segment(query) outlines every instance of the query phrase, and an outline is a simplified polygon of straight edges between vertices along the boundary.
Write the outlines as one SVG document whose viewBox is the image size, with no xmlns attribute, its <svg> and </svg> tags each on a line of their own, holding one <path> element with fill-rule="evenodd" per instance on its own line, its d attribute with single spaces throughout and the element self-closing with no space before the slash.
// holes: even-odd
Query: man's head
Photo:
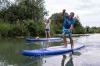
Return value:
<svg viewBox="0 0 100 66">
<path fill-rule="evenodd" d="M 74 16 L 74 12 L 70 12 L 70 18 L 71 20 Z"/>
</svg>

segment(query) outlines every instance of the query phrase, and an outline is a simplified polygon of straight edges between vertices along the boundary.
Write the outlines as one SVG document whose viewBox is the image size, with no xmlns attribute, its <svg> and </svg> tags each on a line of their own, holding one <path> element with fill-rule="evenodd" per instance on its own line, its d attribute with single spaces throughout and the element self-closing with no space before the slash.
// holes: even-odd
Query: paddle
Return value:
<svg viewBox="0 0 100 66">
<path fill-rule="evenodd" d="M 72 53 L 74 56 L 74 52 L 72 47 L 71 47 L 72 49 Z M 72 46 L 72 44 L 70 45 Z"/>
</svg>

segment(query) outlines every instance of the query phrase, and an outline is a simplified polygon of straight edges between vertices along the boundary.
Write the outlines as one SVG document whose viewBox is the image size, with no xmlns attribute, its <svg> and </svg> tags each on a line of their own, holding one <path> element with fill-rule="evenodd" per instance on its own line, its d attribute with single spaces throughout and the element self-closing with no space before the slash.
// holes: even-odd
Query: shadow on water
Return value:
<svg viewBox="0 0 100 66">
<path fill-rule="evenodd" d="M 82 55 L 81 54 L 80 52 L 74 52 L 73 55 L 78 56 Z"/>
<path fill-rule="evenodd" d="M 28 65 L 36 66 L 40 66 L 47 61 L 43 60 L 43 58 L 39 57 L 31 57 L 31 59 L 26 61 L 23 63 L 22 62 L 22 66 L 30 66 Z M 43 63 L 43 61 L 44 61 L 44 62 Z"/>
</svg>

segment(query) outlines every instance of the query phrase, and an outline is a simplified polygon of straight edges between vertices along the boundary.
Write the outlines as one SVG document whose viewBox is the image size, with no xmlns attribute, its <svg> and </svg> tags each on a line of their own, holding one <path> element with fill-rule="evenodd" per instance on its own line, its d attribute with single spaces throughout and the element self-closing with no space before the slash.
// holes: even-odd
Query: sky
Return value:
<svg viewBox="0 0 100 66">
<path fill-rule="evenodd" d="M 49 18 L 52 14 L 57 13 L 58 13 L 62 12 L 63 8 L 64 10 L 65 8 L 67 13 L 74 12 L 76 17 L 78 14 L 81 23 L 84 27 L 87 26 L 94 27 L 92 26 L 100 27 L 100 0 L 43 0 L 46 2 L 44 4 L 46 9 L 48 12 L 49 16 L 46 17 Z"/>
</svg>

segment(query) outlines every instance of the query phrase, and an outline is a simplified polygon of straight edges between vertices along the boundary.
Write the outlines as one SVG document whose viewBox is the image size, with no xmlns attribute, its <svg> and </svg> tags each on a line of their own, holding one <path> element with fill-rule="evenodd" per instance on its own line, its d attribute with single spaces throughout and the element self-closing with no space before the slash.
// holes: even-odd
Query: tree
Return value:
<svg viewBox="0 0 100 66">
<path fill-rule="evenodd" d="M 46 17 L 47 13 L 47 12 L 44 6 L 44 2 L 45 4 L 44 0 L 16 0 L 15 3 L 11 4 L 10 6 L 6 8 L 6 7 L 1 9 L 0 14 L 0 18 L 4 18 L 2 19 L 12 22 L 17 21 L 19 19 L 20 20 L 24 20 L 31 19 L 36 22 L 42 22 L 44 18 L 45 15 Z"/>
<path fill-rule="evenodd" d="M 56 34 L 61 33 L 62 25 L 64 18 L 62 15 L 62 13 L 56 13 L 52 14 L 50 18 L 52 23 L 54 24 L 51 24 L 54 29 L 54 30 Z"/>
<path fill-rule="evenodd" d="M 59 23 L 63 23 L 64 17 L 63 18 L 62 13 L 55 13 L 53 14 L 52 14 L 50 18 L 52 22 L 55 22 L 56 24 Z"/>
<path fill-rule="evenodd" d="M 80 33 L 85 33 L 85 29 L 82 25 L 79 19 L 79 17 L 75 17 L 74 19 L 75 21 L 73 33 L 77 33 L 82 34 Z"/>
</svg>

